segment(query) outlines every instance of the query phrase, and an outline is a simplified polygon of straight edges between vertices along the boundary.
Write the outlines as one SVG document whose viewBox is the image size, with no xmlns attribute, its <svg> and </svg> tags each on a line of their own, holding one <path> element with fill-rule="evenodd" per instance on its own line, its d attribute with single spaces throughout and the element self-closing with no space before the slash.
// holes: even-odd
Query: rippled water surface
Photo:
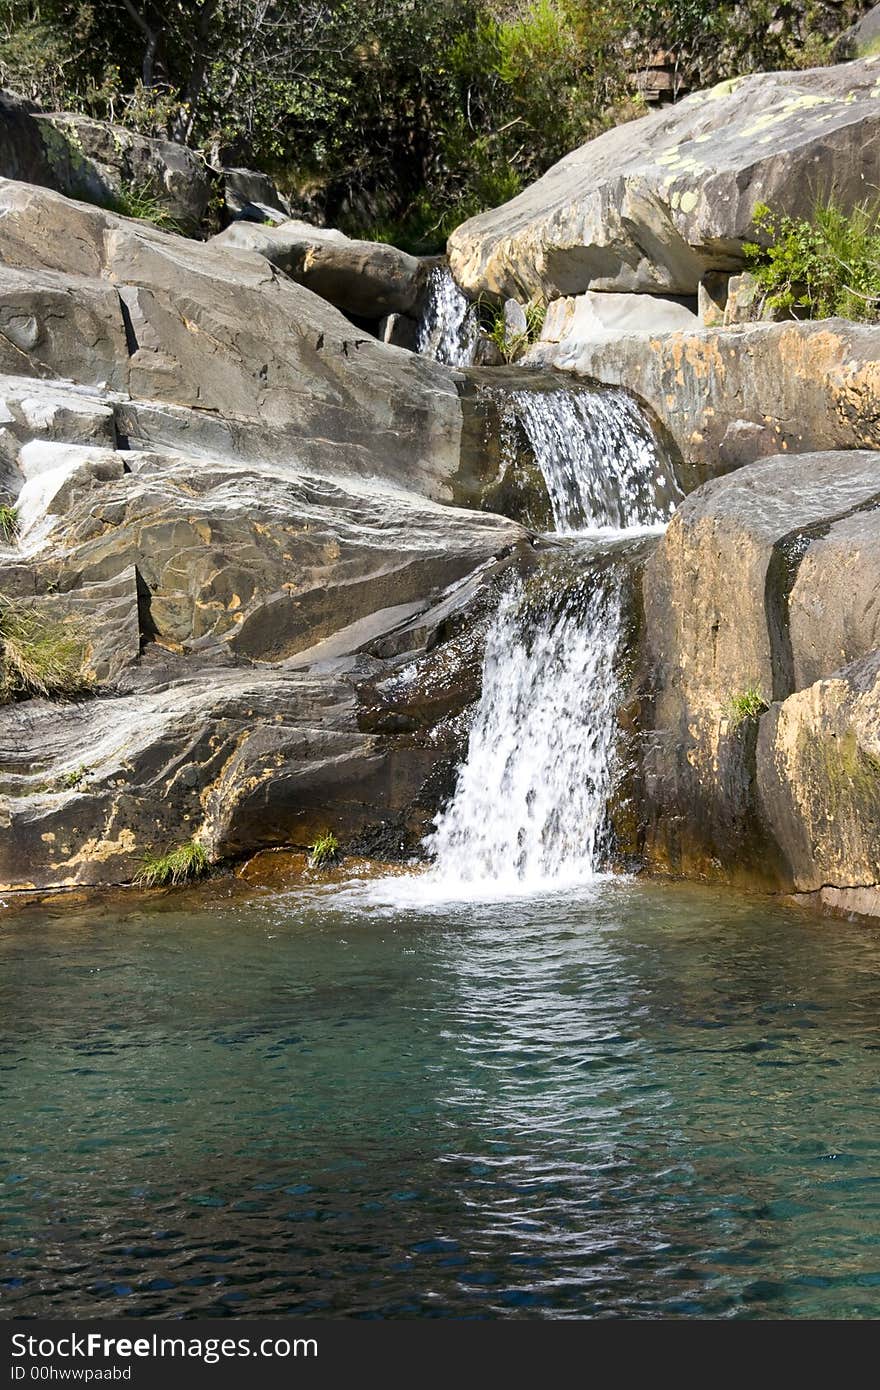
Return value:
<svg viewBox="0 0 880 1390">
<path fill-rule="evenodd" d="M 13 1316 L 309 1314 L 375 1316 L 880 1316 L 880 1131 L 877 1120 L 880 1043 L 880 933 L 754 900 L 696 890 L 605 881 L 565 897 L 446 907 L 345 892 L 241 900 L 167 895 L 151 907 L 85 909 L 63 901 L 0 918 L 0 1117 L 2 1121 L 0 1315 Z"/>
</svg>

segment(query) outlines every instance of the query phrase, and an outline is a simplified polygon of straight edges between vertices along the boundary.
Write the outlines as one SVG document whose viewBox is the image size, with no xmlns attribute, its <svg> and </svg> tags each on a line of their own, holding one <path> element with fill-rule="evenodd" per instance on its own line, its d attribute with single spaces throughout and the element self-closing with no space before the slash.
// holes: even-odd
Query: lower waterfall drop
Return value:
<svg viewBox="0 0 880 1390">
<path fill-rule="evenodd" d="M 444 893 L 524 893 L 587 881 L 601 872 L 609 851 L 607 807 L 618 776 L 618 735 L 627 558 L 649 531 L 660 530 L 682 495 L 671 465 L 634 398 L 620 390 L 489 390 L 501 407 L 501 452 L 515 466 L 517 429 L 523 433 L 546 483 L 558 537 L 571 537 L 547 553 L 562 559 L 537 579 L 517 580 L 507 589 L 487 634 L 480 696 L 453 795 L 424 845 L 435 861 L 427 877 Z"/>
<path fill-rule="evenodd" d="M 595 876 L 606 847 L 606 804 L 615 779 L 615 716 L 620 688 L 614 665 L 621 631 L 620 577 L 612 572 L 574 587 L 559 604 L 531 622 L 524 585 L 518 582 L 506 593 L 488 635 L 484 660 L 482 695 L 470 733 L 467 758 L 459 773 L 455 794 L 425 846 L 436 858 L 432 875 L 447 882 L 490 883 L 501 892 L 561 886 Z"/>
</svg>

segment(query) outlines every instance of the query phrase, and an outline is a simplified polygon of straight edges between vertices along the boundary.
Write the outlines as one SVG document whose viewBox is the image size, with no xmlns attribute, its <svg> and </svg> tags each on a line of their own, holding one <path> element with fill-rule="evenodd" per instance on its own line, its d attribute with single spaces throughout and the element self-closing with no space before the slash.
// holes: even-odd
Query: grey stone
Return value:
<svg viewBox="0 0 880 1390">
<path fill-rule="evenodd" d="M 817 853 L 808 872 L 804 855 L 819 820 L 835 817 L 834 800 L 817 770 L 811 784 L 799 779 L 791 728 L 812 726 L 809 737 L 827 744 L 841 733 L 830 716 L 833 692 L 843 690 L 849 672 L 875 660 L 878 641 L 877 595 L 880 570 L 880 452 L 852 451 L 765 459 L 702 487 L 684 501 L 645 570 L 645 643 L 643 689 L 644 850 L 653 867 L 789 891 L 816 888 L 817 881 L 842 887 L 870 885 L 864 855 L 844 835 L 832 873 L 830 852 Z M 864 786 L 865 844 L 870 840 L 873 798 L 880 795 L 880 761 Z M 758 718 L 739 718 L 735 701 L 753 691 L 769 710 Z M 880 706 L 866 688 L 856 702 L 867 729 L 878 726 Z"/>
<path fill-rule="evenodd" d="M 264 173 L 244 168 L 224 168 L 222 172 L 225 211 L 229 220 L 280 223 L 289 219 L 291 215 L 291 208 L 280 195 L 272 179 Z"/>
<path fill-rule="evenodd" d="M 743 267 L 743 243 L 753 238 L 753 211 L 759 201 L 793 215 L 811 215 L 817 188 L 828 187 L 845 207 L 861 201 L 878 180 L 876 149 L 880 120 L 875 67 L 868 61 L 797 72 L 758 73 L 733 79 L 602 134 L 567 156 L 510 202 L 465 222 L 451 235 L 448 248 L 452 273 L 466 293 L 520 298 L 577 295 L 589 289 L 695 295 L 707 270 L 735 271 Z"/>
<path fill-rule="evenodd" d="M 257 252 L 286 274 L 344 312 L 358 317 L 377 320 L 395 312 L 417 317 L 433 259 L 420 259 L 387 244 L 349 239 L 339 231 L 317 227 L 305 222 L 291 220 L 272 228 L 237 222 L 210 240 L 211 246 Z"/>
</svg>

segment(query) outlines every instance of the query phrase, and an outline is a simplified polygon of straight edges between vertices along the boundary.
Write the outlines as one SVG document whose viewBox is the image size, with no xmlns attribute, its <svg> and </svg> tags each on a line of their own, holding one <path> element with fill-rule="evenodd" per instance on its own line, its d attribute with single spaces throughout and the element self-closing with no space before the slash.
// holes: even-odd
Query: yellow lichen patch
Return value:
<svg viewBox="0 0 880 1390">
<path fill-rule="evenodd" d="M 823 95 L 807 93 L 795 98 L 791 98 L 775 108 L 762 114 L 750 125 L 742 129 L 740 133 L 743 137 L 750 137 L 786 121 L 793 115 L 799 112 L 835 103 L 835 98 Z"/>
<path fill-rule="evenodd" d="M 687 337 L 684 344 L 684 355 L 687 363 L 697 380 L 705 380 L 714 375 L 723 378 L 726 370 L 718 341 L 714 336 L 705 338 L 694 336 Z"/>
<path fill-rule="evenodd" d="M 123 829 L 116 840 L 102 839 L 95 837 L 86 840 L 76 854 L 70 855 L 63 864 L 51 863 L 51 869 L 56 870 L 62 867 L 70 869 L 82 864 L 104 862 L 118 855 L 132 853 L 136 847 L 136 837 L 131 829 Z"/>
<path fill-rule="evenodd" d="M 744 79 L 741 77 L 735 77 L 721 82 L 705 93 L 705 99 L 715 99 L 727 96 L 736 92 L 742 84 Z"/>
<path fill-rule="evenodd" d="M 681 210 L 685 213 L 690 213 L 695 209 L 699 201 L 699 196 L 697 192 L 692 190 L 688 190 L 681 195 L 680 202 Z"/>
</svg>

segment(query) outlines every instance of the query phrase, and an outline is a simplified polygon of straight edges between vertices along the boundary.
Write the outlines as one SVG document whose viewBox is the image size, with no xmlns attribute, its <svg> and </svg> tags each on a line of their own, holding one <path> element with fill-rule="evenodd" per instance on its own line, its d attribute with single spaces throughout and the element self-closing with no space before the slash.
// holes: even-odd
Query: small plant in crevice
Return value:
<svg viewBox="0 0 880 1390">
<path fill-rule="evenodd" d="M 766 204 L 758 204 L 754 211 L 755 227 L 770 241 L 766 246 L 748 242 L 744 247 L 747 265 L 756 280 L 761 294 L 757 301 L 759 317 L 766 309 L 777 315 L 813 319 L 840 316 L 854 321 L 877 322 L 880 318 L 880 201 L 865 201 L 847 210 L 831 198 L 816 203 L 810 220 L 772 211 Z"/>
<path fill-rule="evenodd" d="M 506 324 L 503 306 L 495 305 L 484 299 L 477 300 L 481 326 L 498 350 L 505 363 L 509 365 L 519 359 L 540 337 L 548 305 L 542 298 L 533 298 L 523 307 L 526 321 L 526 332 L 510 333 Z"/>
<path fill-rule="evenodd" d="M 148 222 L 163 231 L 181 234 L 183 229 L 156 191 L 153 181 L 148 179 L 140 183 L 126 183 L 122 185 L 120 191 L 113 200 L 112 210 L 124 216 Z"/>
<path fill-rule="evenodd" d="M 732 730 L 736 730 L 743 724 L 749 721 L 757 720 L 769 707 L 768 703 L 757 687 L 749 687 L 744 691 L 732 696 L 723 708 L 723 712 L 729 721 Z"/>
<path fill-rule="evenodd" d="M 35 606 L 11 601 L 0 594 L 0 703 L 37 696 L 59 700 L 70 700 L 93 691 L 94 681 L 83 669 L 86 645 L 84 636 L 74 623 L 48 619 Z"/>
<path fill-rule="evenodd" d="M 147 856 L 133 880 L 136 885 L 144 887 L 176 886 L 195 881 L 206 874 L 210 866 L 208 856 L 204 847 L 194 839 L 160 856 Z"/>
<path fill-rule="evenodd" d="M 327 831 L 317 837 L 314 843 L 309 847 L 308 866 L 314 869 L 327 868 L 337 864 L 341 858 L 339 844 L 336 836 L 331 831 Z"/>
<path fill-rule="evenodd" d="M 19 526 L 17 509 L 13 506 L 2 504 L 0 508 L 0 542 L 9 545 L 14 543 L 18 533 Z"/>
<path fill-rule="evenodd" d="M 68 790 L 78 789 L 88 778 L 89 770 L 84 764 L 80 764 L 79 766 L 66 772 L 59 777 L 59 784 L 63 790 Z"/>
</svg>

